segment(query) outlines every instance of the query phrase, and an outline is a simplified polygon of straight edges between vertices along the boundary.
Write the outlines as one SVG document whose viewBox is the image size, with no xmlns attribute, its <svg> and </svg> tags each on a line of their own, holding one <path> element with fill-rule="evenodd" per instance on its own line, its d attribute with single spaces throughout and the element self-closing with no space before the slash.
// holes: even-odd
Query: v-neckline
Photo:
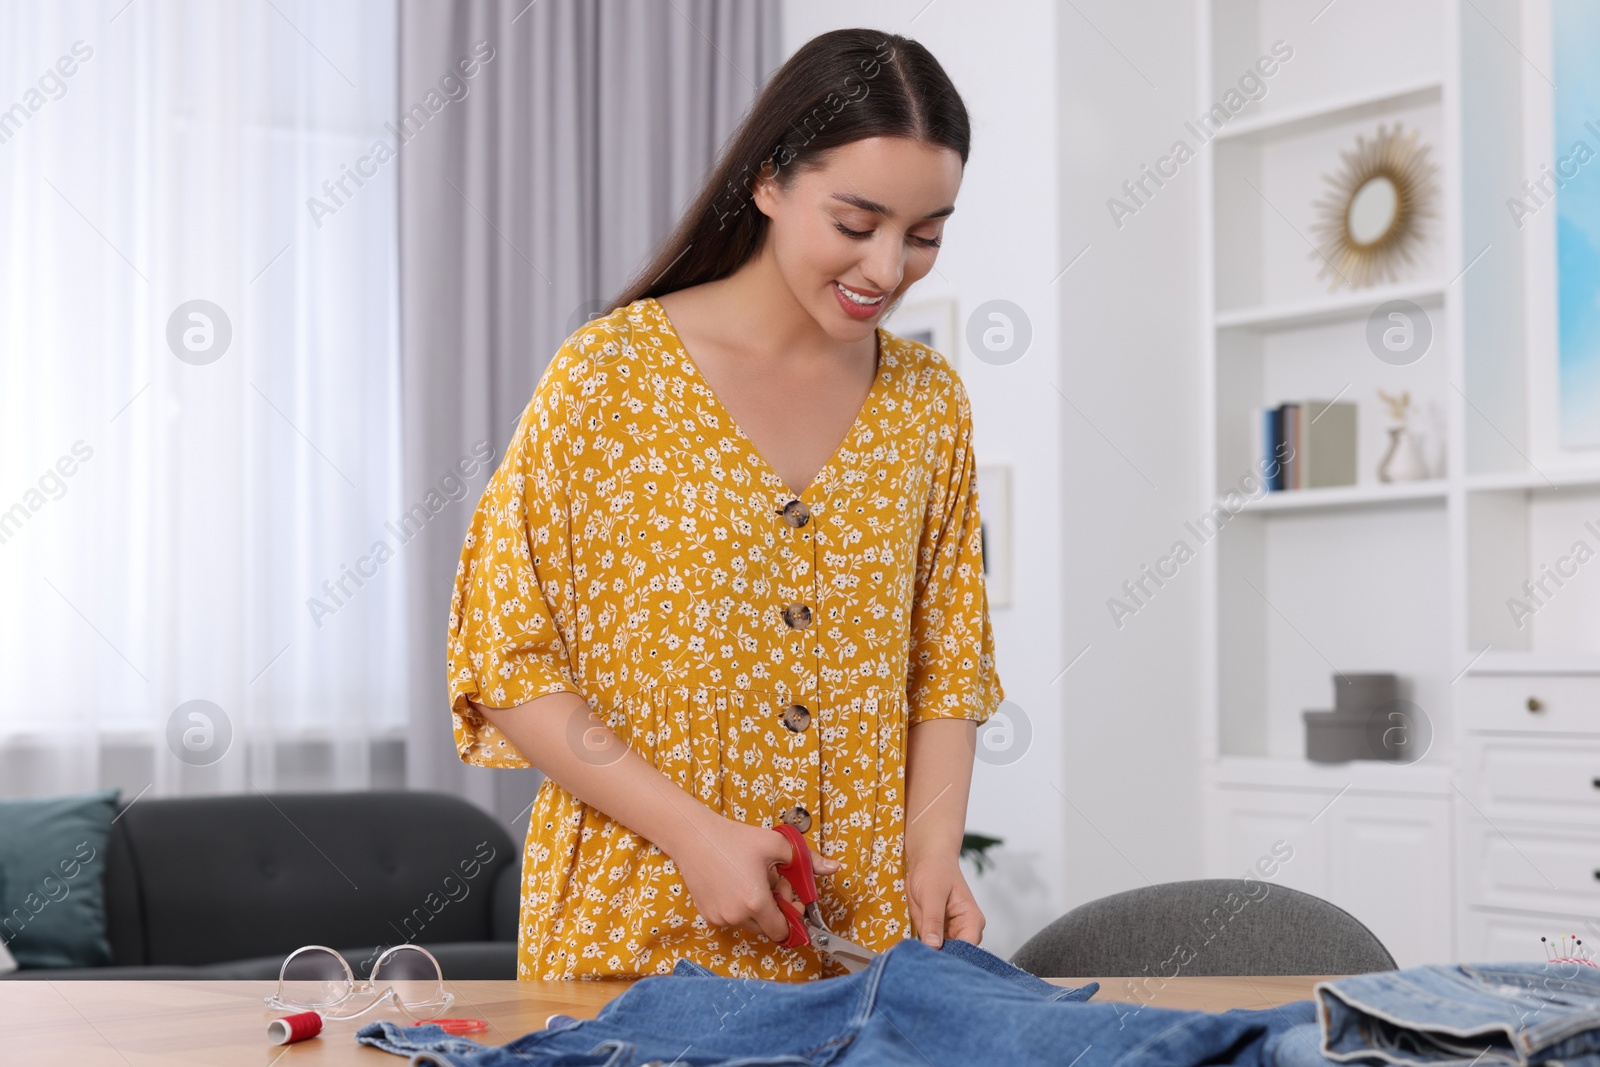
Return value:
<svg viewBox="0 0 1600 1067">
<path fill-rule="evenodd" d="M 649 301 L 664 328 L 677 348 L 683 363 L 704 386 L 708 402 L 736 437 L 743 441 L 748 452 L 760 466 L 773 475 L 783 489 L 797 499 L 802 499 L 821 483 L 840 459 L 842 454 L 856 439 L 874 404 L 879 398 L 886 378 L 884 332 L 881 326 L 874 327 L 876 349 L 873 382 L 851 425 L 828 459 L 802 490 L 796 492 L 760 451 L 753 440 L 738 423 L 699 368 L 663 306 L 652 296 Z"/>
</svg>

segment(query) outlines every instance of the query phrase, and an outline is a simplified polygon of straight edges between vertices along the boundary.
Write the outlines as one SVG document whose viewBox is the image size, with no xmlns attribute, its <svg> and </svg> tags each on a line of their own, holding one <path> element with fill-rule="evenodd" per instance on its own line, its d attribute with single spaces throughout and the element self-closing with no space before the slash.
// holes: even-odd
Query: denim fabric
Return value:
<svg viewBox="0 0 1600 1067">
<path fill-rule="evenodd" d="M 1092 1067 L 1104 1064 L 1238 1064 L 1262 1067 L 1327 1067 L 1334 1064 L 1600 1066 L 1600 970 L 1573 964 L 1513 963 L 1429 965 L 1323 981 L 1315 985 L 1315 998 L 1269 1008 L 1207 1012 L 1090 1001 L 1100 983 L 1074 988 L 1053 986 L 965 941 L 948 940 L 939 951 L 909 939 L 888 950 L 860 973 L 799 984 L 724 978 L 688 960 L 679 960 L 672 975 L 642 978 L 588 1021 L 553 1015 L 544 1029 L 497 1048 L 446 1034 L 441 1029 L 374 1022 L 357 1031 L 358 1041 L 411 1057 L 413 1063 L 471 1067 L 637 1067 L 654 1063 L 693 1067 L 735 1067 L 878 1064 L 938 1067 L 994 1062 Z"/>
<path fill-rule="evenodd" d="M 501 1061 L 484 1058 L 485 1054 L 498 1054 L 502 1049 L 483 1045 L 468 1038 L 451 1035 L 438 1025 L 403 1025 L 386 1020 L 365 1024 L 356 1033 L 356 1041 L 397 1054 L 411 1056 L 413 1063 L 440 1064 L 482 1064 L 513 1061 L 509 1059 Z"/>
<path fill-rule="evenodd" d="M 855 974 L 798 983 L 723 978 L 683 959 L 670 975 L 643 977 L 588 1021 L 553 1020 L 557 1025 L 494 1048 L 450 1037 L 434 1028 L 372 1022 L 357 1033 L 360 1042 L 412 1057 L 412 1063 L 470 1067 L 636 1067 L 653 1063 L 683 1067 L 794 1067 L 867 1064 L 955 1067 L 992 1063 L 1093 1067 L 1097 1065 L 1230 1063 L 1271 1067 L 1266 1040 L 1314 1018 L 1310 1000 L 1273 1009 L 1206 1012 L 1090 1002 L 1099 982 L 1075 989 L 1051 985 L 965 941 L 947 940 L 937 951 L 916 940 L 904 940 Z"/>
<path fill-rule="evenodd" d="M 1600 1067 L 1600 970 L 1579 964 L 1514 963 L 1433 965 L 1325 981 L 1315 987 L 1326 1037 L 1316 1054 L 1309 1054 L 1303 1039 L 1286 1039 L 1276 1067 L 1319 1067 L 1330 1062 L 1436 1065 L 1444 1064 L 1505 1065 L 1562 1064 L 1571 1067 Z M 1312 1025 L 1309 1036 L 1319 1039 L 1319 1027 Z"/>
</svg>

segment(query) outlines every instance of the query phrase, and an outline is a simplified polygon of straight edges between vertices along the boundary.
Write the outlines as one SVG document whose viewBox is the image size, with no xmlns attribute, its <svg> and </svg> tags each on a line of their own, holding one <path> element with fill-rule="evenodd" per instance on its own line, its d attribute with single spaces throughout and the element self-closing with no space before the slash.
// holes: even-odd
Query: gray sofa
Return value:
<svg viewBox="0 0 1600 1067">
<path fill-rule="evenodd" d="M 407 942 L 424 945 L 439 959 L 446 979 L 515 979 L 521 849 L 495 819 L 458 797 L 427 792 L 368 792 L 143 799 L 119 809 L 106 852 L 105 895 L 111 966 L 67 970 L 37 969 L 12 972 L 7 979 L 276 979 L 283 957 L 301 945 L 318 944 L 340 949 L 361 977 L 384 946 Z"/>
</svg>

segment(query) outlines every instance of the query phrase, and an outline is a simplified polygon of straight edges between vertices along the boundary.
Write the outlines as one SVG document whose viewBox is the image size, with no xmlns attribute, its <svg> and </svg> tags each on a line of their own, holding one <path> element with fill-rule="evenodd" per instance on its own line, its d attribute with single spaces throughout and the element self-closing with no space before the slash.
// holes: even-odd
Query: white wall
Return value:
<svg viewBox="0 0 1600 1067">
<path fill-rule="evenodd" d="M 967 827 L 1005 839 L 994 868 L 971 880 L 988 919 L 983 946 L 1004 956 L 1064 910 L 1112 891 L 1199 874 L 1196 581 L 1184 574 L 1119 632 L 1103 602 L 1174 540 L 1198 491 L 1195 175 L 1184 173 L 1118 232 L 1103 200 L 1167 148 L 1190 111 L 1192 46 L 1188 4 L 1081 0 L 1075 8 L 1040 0 L 908 0 L 862 5 L 829 0 L 785 5 L 784 52 L 829 29 L 863 24 L 913 37 L 934 53 L 961 92 L 974 124 L 973 150 L 937 268 L 907 299 L 954 296 L 961 324 L 978 304 L 998 297 L 1020 305 L 1032 324 L 1033 342 L 1024 358 L 1003 367 L 982 362 L 963 345 L 958 367 L 973 397 L 979 463 L 1012 465 L 1014 585 L 1012 606 L 993 610 L 1001 682 L 1033 731 L 1027 751 L 1010 766 L 977 765 Z"/>
<path fill-rule="evenodd" d="M 1063 404 L 1061 489 L 1069 515 L 1062 527 L 1064 636 L 1068 648 L 1092 647 L 1063 683 L 1068 727 L 1063 765 L 1071 801 L 1065 824 L 1065 895 L 1072 904 L 1145 884 L 1199 877 L 1202 869 L 1200 802 L 1200 578 L 1198 564 L 1185 566 L 1118 629 L 1105 602 L 1173 546 L 1201 500 L 1198 293 L 1199 163 L 1192 160 L 1117 228 L 1106 202 L 1184 136 L 1183 122 L 1197 113 L 1194 60 L 1195 5 L 1171 0 L 1084 0 L 1061 10 L 1056 35 L 1060 101 L 1060 253 L 1065 259 L 1090 249 L 1058 285 L 1065 339 L 1059 360 L 1062 387 L 1082 414 Z"/>
</svg>

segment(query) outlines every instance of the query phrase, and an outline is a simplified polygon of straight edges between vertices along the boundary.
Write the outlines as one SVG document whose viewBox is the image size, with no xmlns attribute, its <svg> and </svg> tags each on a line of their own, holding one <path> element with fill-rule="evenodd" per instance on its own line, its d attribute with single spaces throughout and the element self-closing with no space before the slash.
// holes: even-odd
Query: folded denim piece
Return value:
<svg viewBox="0 0 1600 1067">
<path fill-rule="evenodd" d="M 687 960 L 678 960 L 672 974 L 640 978 L 593 1019 L 533 1032 L 498 1048 L 451 1037 L 436 1027 L 403 1027 L 389 1021 L 370 1023 L 357 1032 L 357 1041 L 413 1058 L 411 1063 L 469 1067 L 665 1067 L 734 1067 L 880 1064 L 913 1067 L 966 1067 L 988 1063 L 1096 1067 L 1114 1064 L 1235 1064 L 1273 1067 L 1268 1041 L 1315 1019 L 1311 1000 L 1269 1009 L 1208 1012 L 1089 1001 L 1100 983 L 1074 988 L 1050 984 L 963 940 L 948 940 L 937 950 L 910 938 L 897 944 L 855 974 L 797 983 L 724 978 Z"/>
<path fill-rule="evenodd" d="M 1318 982 L 1313 992 L 1321 1008 L 1326 1060 L 1285 1060 L 1280 1067 L 1326 1062 L 1433 1065 L 1454 1064 L 1493 1067 L 1504 1065 L 1562 1064 L 1571 1067 L 1600 1067 L 1600 969 L 1574 963 L 1514 962 L 1430 965 Z"/>
</svg>

